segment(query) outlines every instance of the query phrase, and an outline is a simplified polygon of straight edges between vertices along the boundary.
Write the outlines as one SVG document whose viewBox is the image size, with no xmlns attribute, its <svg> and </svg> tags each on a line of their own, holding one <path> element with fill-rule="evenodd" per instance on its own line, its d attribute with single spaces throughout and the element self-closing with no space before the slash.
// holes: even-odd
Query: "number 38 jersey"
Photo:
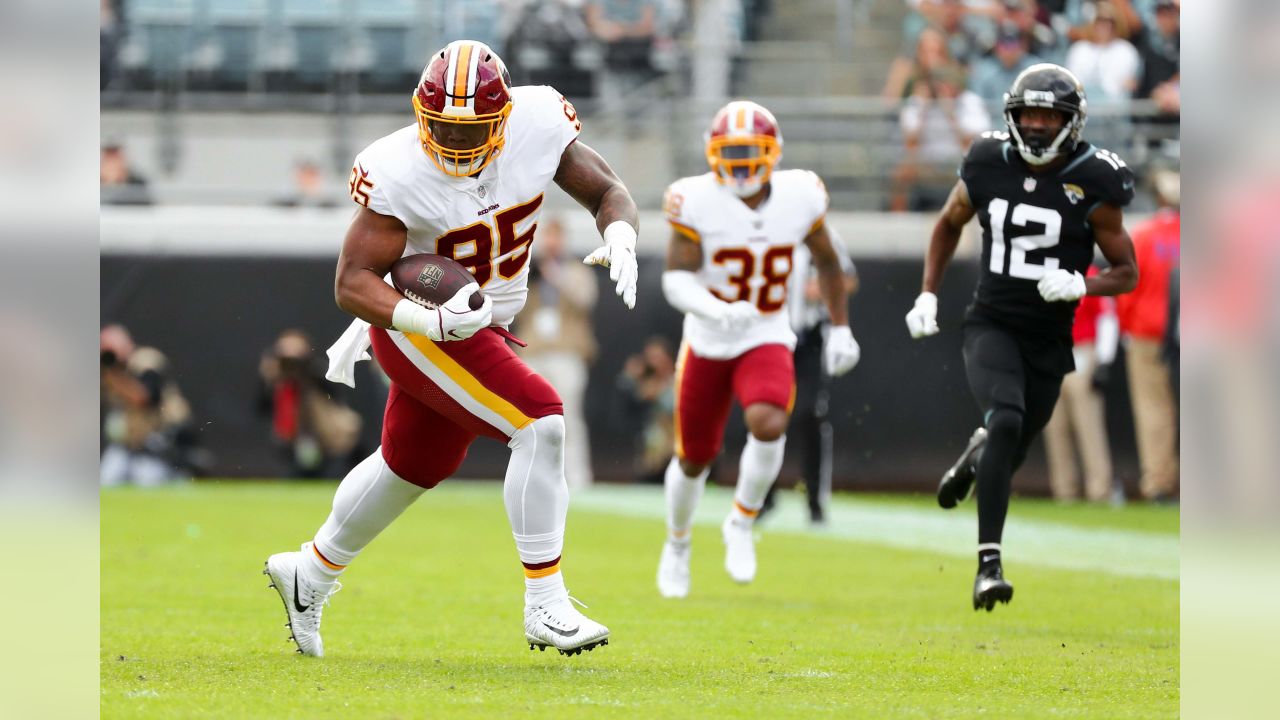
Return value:
<svg viewBox="0 0 1280 720">
<path fill-rule="evenodd" d="M 757 346 L 775 343 L 794 349 L 796 338 L 785 311 L 788 279 L 793 269 L 793 252 L 807 235 L 822 224 L 828 205 L 827 191 L 816 174 L 802 170 L 784 170 L 771 173 L 769 197 L 755 210 L 717 182 L 711 173 L 681 179 L 670 185 L 663 203 L 668 220 L 676 231 L 701 245 L 704 261 L 696 276 L 719 300 L 752 302 L 763 316 L 747 329 L 730 332 L 694 314 L 686 314 L 683 329 L 684 340 L 697 355 L 711 359 L 731 359 Z"/>
<path fill-rule="evenodd" d="M 1085 274 L 1094 257 L 1094 236 L 1087 219 L 1100 204 L 1126 207 L 1134 196 L 1134 175 L 1124 162 L 1115 154 L 1083 142 L 1059 170 L 1033 174 L 1004 132 L 986 132 L 973 143 L 959 170 L 983 229 L 981 272 L 972 308 L 975 313 L 1029 333 L 1066 338 L 1069 344 L 1076 303 L 1046 302 L 1040 296 L 1036 285 L 1048 270 L 1061 269 Z"/>
<path fill-rule="evenodd" d="M 550 86 L 524 86 L 514 88 L 505 146 L 477 177 L 454 178 L 440 171 L 422 149 L 416 123 L 373 142 L 357 156 L 348 187 L 354 201 L 368 209 L 400 219 L 408 230 L 405 254 L 434 253 L 450 257 L 470 269 L 485 294 L 494 300 L 494 324 L 507 326 L 525 304 L 532 243 L 545 189 L 557 171 L 562 153 L 576 138 L 582 126 L 572 105 Z"/>
</svg>

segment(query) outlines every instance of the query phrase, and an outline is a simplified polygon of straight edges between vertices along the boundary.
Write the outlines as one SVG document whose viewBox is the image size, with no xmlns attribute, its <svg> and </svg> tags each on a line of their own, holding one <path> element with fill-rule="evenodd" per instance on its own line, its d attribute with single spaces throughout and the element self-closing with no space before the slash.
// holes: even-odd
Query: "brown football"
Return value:
<svg viewBox="0 0 1280 720">
<path fill-rule="evenodd" d="M 392 267 L 390 273 L 394 287 L 410 300 L 429 308 L 434 308 L 445 303 L 466 285 L 475 281 L 474 276 L 461 264 L 450 258 L 435 254 L 420 253 L 401 258 Z M 477 291 L 470 297 L 469 304 L 472 310 L 480 308 L 484 297 Z"/>
</svg>

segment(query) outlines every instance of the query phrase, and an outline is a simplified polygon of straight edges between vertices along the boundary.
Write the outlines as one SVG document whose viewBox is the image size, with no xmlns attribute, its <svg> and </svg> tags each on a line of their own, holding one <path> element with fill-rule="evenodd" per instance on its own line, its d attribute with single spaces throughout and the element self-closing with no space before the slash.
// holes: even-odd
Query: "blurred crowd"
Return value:
<svg viewBox="0 0 1280 720">
<path fill-rule="evenodd" d="M 941 206 L 953 182 L 956 167 L 972 140 L 984 131 L 1003 128 L 1001 97 L 1019 73 L 1036 62 L 1063 64 L 1080 78 L 1085 87 L 1090 113 L 1088 136 L 1098 147 L 1125 148 L 1132 133 L 1127 119 L 1134 100 L 1153 104 L 1157 120 L 1177 125 L 1180 113 L 1180 0 L 904 0 L 911 9 L 904 23 L 902 49 L 891 65 L 882 93 L 889 100 L 901 103 L 899 122 L 903 139 L 903 159 L 894 173 L 890 210 L 928 211 Z"/>
</svg>

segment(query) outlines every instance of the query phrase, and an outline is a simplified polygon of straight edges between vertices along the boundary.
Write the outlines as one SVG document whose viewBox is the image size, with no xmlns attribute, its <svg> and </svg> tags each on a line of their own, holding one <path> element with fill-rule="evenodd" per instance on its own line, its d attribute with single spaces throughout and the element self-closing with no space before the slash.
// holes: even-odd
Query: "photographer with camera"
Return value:
<svg viewBox="0 0 1280 720">
<path fill-rule="evenodd" d="M 155 486 L 190 477 L 195 469 L 192 454 L 195 439 L 190 427 L 190 406 L 168 374 L 168 359 L 153 347 L 136 347 L 128 331 L 122 325 L 108 325 L 100 331 L 102 441 L 103 449 L 100 464 L 100 481 L 103 486 L 125 485 Z"/>
<path fill-rule="evenodd" d="M 328 383 L 308 336 L 299 329 L 286 329 L 278 337 L 274 344 L 263 353 L 259 367 L 261 384 L 260 411 L 271 418 L 273 436 L 293 476 L 310 478 L 340 476 L 352 465 L 351 458 L 359 439 L 363 419 L 357 412 L 331 395 L 335 386 Z"/>
</svg>

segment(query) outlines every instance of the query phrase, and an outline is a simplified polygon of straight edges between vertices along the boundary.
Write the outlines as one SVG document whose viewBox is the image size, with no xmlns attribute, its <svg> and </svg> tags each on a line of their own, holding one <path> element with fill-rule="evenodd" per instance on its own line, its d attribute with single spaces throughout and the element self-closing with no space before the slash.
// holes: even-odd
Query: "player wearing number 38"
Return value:
<svg viewBox="0 0 1280 720">
<path fill-rule="evenodd" d="M 963 353 L 969 385 L 983 417 L 961 458 L 943 477 L 938 489 L 938 503 L 951 509 L 977 486 L 979 565 L 972 598 L 975 609 L 1011 600 L 1013 587 L 1003 576 L 1000 543 L 1010 495 L 1011 475 L 1022 464 L 1031 443 L 1050 418 L 1065 374 L 1072 370 L 1072 324 L 1077 302 L 1084 295 L 1115 295 L 1132 291 L 1138 278 L 1133 246 L 1123 226 L 1122 210 L 1134 196 L 1134 178 L 1128 166 L 1112 152 L 1092 146 L 1081 137 L 1086 118 L 1086 100 L 1080 81 L 1064 67 L 1038 63 L 1021 72 L 1003 99 L 1008 133 L 987 133 L 974 142 L 962 164 L 959 178 L 935 226 L 925 261 L 922 291 L 906 318 L 911 337 L 920 338 L 938 333 L 936 294 L 965 224 L 977 214 L 983 230 L 981 275 L 963 324 Z M 1110 267 L 1094 277 L 1084 277 L 1097 245 Z"/>
<path fill-rule="evenodd" d="M 694 511 L 705 484 L 709 465 L 719 453 L 731 403 L 735 398 L 743 409 L 749 435 L 742 454 L 733 506 L 722 525 L 726 571 L 736 582 L 751 582 L 757 570 L 751 526 L 781 468 L 788 419 L 796 393 L 792 352 L 797 341 L 784 308 L 794 249 L 802 242 L 810 249 L 832 323 L 824 345 L 824 364 L 831 375 L 841 375 L 855 367 L 861 353 L 848 325 L 845 277 L 824 222 L 829 197 L 816 174 L 803 170 L 774 170 L 782 154 L 782 135 L 773 114 L 755 102 L 734 101 L 717 111 L 706 138 L 706 156 L 712 172 L 678 180 L 668 189 L 664 206 L 672 231 L 662 289 L 670 304 L 685 314 L 675 391 L 675 453 L 665 473 L 668 534 L 660 559 L 657 583 L 663 597 L 686 597 L 690 588 L 691 527 Z"/>
<path fill-rule="evenodd" d="M 330 351 L 330 380 L 352 383 L 352 368 L 370 345 L 392 382 L 384 416 L 381 447 L 348 474 L 337 490 L 331 515 L 300 551 L 271 555 L 266 569 L 283 600 L 300 653 L 322 656 L 321 613 L 344 568 L 418 497 L 456 471 L 474 439 L 481 434 L 505 442 L 512 450 L 504 486 L 505 504 L 525 578 L 524 634 L 529 646 L 575 654 L 608 642 L 609 629 L 579 613 L 569 598 L 560 569 L 568 499 L 563 463 L 564 420 L 558 392 L 524 363 L 506 343 L 506 327 L 524 305 L 535 230 L 546 187 L 552 180 L 592 213 L 605 243 L 583 262 L 608 267 L 618 294 L 629 308 L 635 306 L 637 209 L 625 186 L 596 152 L 577 140 L 581 125 L 573 106 L 550 86 L 513 87 L 502 59 L 482 42 L 456 41 L 432 55 L 411 98 L 417 122 L 372 143 L 356 159 L 349 184 L 357 207 L 337 265 L 337 305 L 359 318 Z M 471 270 L 474 280 L 443 305 L 429 309 L 407 299 L 383 279 L 398 258 L 430 252 L 454 259 Z M 457 547 L 423 548 L 423 562 L 459 562 Z M 469 301 L 478 289 L 484 302 L 474 309 Z M 408 602 L 417 608 L 431 603 L 423 597 Z"/>
</svg>

